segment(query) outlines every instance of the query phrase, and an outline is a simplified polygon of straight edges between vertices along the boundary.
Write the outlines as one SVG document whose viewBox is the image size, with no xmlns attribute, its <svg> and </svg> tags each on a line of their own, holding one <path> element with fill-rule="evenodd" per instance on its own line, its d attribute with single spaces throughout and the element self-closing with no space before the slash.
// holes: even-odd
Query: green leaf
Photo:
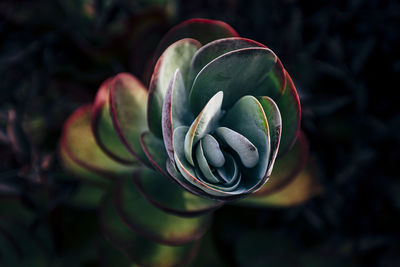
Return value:
<svg viewBox="0 0 400 267">
<path fill-rule="evenodd" d="M 85 105 L 75 111 L 67 120 L 64 125 L 61 138 L 60 151 L 60 156 L 65 168 L 80 177 L 96 182 L 107 183 L 104 178 L 114 178 L 122 174 L 131 172 L 134 167 L 121 164 L 108 157 L 100 148 L 95 141 L 93 134 L 91 130 L 90 122 L 92 106 L 90 105 Z"/>
<path fill-rule="evenodd" d="M 160 42 L 157 48 L 155 55 L 155 60 L 159 57 L 168 46 L 177 41 L 186 38 L 192 38 L 197 40 L 203 45 L 215 40 L 230 37 L 237 37 L 239 36 L 233 28 L 224 22 L 215 20 L 203 19 L 195 18 L 197 19 L 190 19 L 179 24 L 172 28 L 163 38 Z"/>
<path fill-rule="evenodd" d="M 91 122 L 92 130 L 97 143 L 107 155 L 119 162 L 127 164 L 133 164 L 137 162 L 136 158 L 131 154 L 127 148 L 121 141 L 113 125 L 111 118 L 109 104 L 109 100 L 110 86 L 112 82 L 113 78 L 109 78 L 101 85 L 96 95 L 92 111 Z"/>
<path fill-rule="evenodd" d="M 127 178 L 118 182 L 114 196 L 115 205 L 118 213 L 129 226 L 132 229 L 148 238 L 160 243 L 168 245 L 181 245 L 199 239 L 205 232 L 208 228 L 211 217 L 206 215 L 190 218 L 185 218 L 166 213 L 154 206 L 143 197 L 137 189 L 131 178 Z"/>
<path fill-rule="evenodd" d="M 132 261 L 140 265 L 151 266 L 173 266 L 185 264 L 190 260 L 191 256 L 197 249 L 197 243 L 190 243 L 183 246 L 173 246 L 163 245 L 143 237 L 143 234 L 131 230 L 120 218 L 113 204 L 111 195 L 108 195 L 103 199 L 99 215 L 100 227 L 107 240 L 113 245 L 119 249 Z M 138 214 L 145 217 L 148 213 Z"/>
<path fill-rule="evenodd" d="M 256 146 L 249 141 L 246 137 L 238 133 L 233 130 L 226 127 L 220 127 L 215 130 L 216 135 L 223 141 L 224 145 L 225 144 L 231 148 L 236 152 L 240 159 L 243 165 L 247 168 L 252 168 L 258 163 L 259 159 L 259 154 Z"/>
<path fill-rule="evenodd" d="M 167 48 L 158 60 L 153 73 L 150 83 L 148 97 L 148 104 L 147 115 L 149 130 L 158 137 L 162 138 L 162 109 L 165 96 L 172 78 L 177 69 L 179 69 L 184 80 L 186 79 L 192 57 L 197 50 L 201 46 L 199 42 L 193 39 L 183 39 L 174 43 Z"/>
<path fill-rule="evenodd" d="M 257 148 L 259 157 L 257 165 L 252 168 L 242 168 L 242 174 L 244 175 L 243 182 L 243 186 L 247 189 L 252 190 L 262 185 L 267 177 L 265 176 L 267 169 L 271 151 L 271 148 L 268 122 L 262 106 L 256 98 L 252 96 L 245 96 L 238 100 L 231 109 L 227 111 L 221 123 L 222 126 L 225 126 L 235 131 L 244 136 Z"/>
<path fill-rule="evenodd" d="M 59 153 L 59 158 L 64 169 L 78 178 L 90 184 L 100 187 L 106 188 L 112 184 L 112 180 L 110 179 L 114 175 L 109 175 L 100 171 L 93 169 L 88 166 L 85 166 L 85 164 L 77 164 L 81 161 L 76 161 L 76 158 L 71 158 L 63 147 L 64 146 L 60 146 Z"/>
<path fill-rule="evenodd" d="M 157 207 L 167 212 L 180 216 L 190 217 L 191 216 L 197 216 L 215 209 L 222 206 L 223 202 L 208 199 L 199 197 L 178 186 L 176 183 L 169 180 L 156 172 L 149 169 L 141 169 L 143 170 L 134 172 L 133 176 L 134 182 L 138 189 L 143 195 L 148 200 Z"/>
<path fill-rule="evenodd" d="M 176 127 L 181 126 L 185 126 L 190 125 L 193 120 L 193 116 L 191 112 L 189 107 L 183 79 L 179 69 L 177 69 L 174 74 L 169 84 L 168 89 L 166 93 L 165 98 L 163 105 L 162 120 L 162 131 L 165 147 L 168 153 L 169 158 L 173 161 L 174 160 L 172 139 L 173 131 Z"/>
<path fill-rule="evenodd" d="M 222 167 L 225 163 L 225 158 L 217 140 L 211 135 L 210 134 L 206 134 L 202 140 L 202 141 L 201 145 L 204 152 L 204 155 L 208 163 L 213 166 L 219 168 L 217 167 Z"/>
<path fill-rule="evenodd" d="M 190 164 L 194 166 L 192 155 L 192 150 L 194 145 L 202 138 L 207 134 L 211 132 L 215 129 L 216 125 L 222 114 L 221 107 L 223 100 L 223 92 L 221 91 L 215 94 L 207 103 L 201 112 L 193 122 L 190 127 L 185 137 L 184 146 L 185 157 Z"/>
<path fill-rule="evenodd" d="M 142 146 L 143 150 L 145 153 L 150 162 L 155 169 L 164 175 L 164 176 L 169 177 L 168 173 L 166 170 L 166 161 L 168 160 L 168 156 L 162 139 L 159 138 L 150 132 L 143 132 L 140 139 Z"/>
<path fill-rule="evenodd" d="M 286 86 L 283 95 L 278 99 L 277 104 L 279 108 L 281 114 L 282 120 L 282 133 L 278 156 L 282 155 L 288 151 L 294 143 L 300 128 L 301 108 L 298 94 L 291 78 L 289 74 L 285 70 L 286 80 Z"/>
<path fill-rule="evenodd" d="M 197 196 L 201 197 L 210 198 L 210 195 L 202 190 L 198 187 L 193 185 L 180 173 L 176 167 L 175 163 L 171 163 L 173 162 L 169 160 L 167 160 L 166 164 L 166 168 L 169 174 L 174 180 L 177 183 L 186 190 Z M 211 197 L 211 199 L 216 199 L 212 197 Z"/>
<path fill-rule="evenodd" d="M 239 37 L 232 37 L 230 38 L 218 39 L 203 46 L 196 52 L 192 60 L 190 67 L 189 76 L 188 80 L 192 83 L 196 76 L 200 71 L 206 65 L 216 58 L 228 52 L 240 49 L 252 47 L 266 47 L 259 43 L 252 40 Z"/>
<path fill-rule="evenodd" d="M 226 53 L 218 57 L 205 66 L 197 75 L 190 90 L 189 101 L 191 108 L 195 115 L 199 113 L 208 100 L 219 91 L 224 91 L 224 96 L 223 109 L 229 109 L 237 100 L 246 95 L 258 95 L 279 96 L 281 93 L 281 89 L 271 85 L 271 81 L 270 72 L 278 60 L 276 56 L 270 49 L 260 47 L 258 48 L 245 48 Z"/>
<path fill-rule="evenodd" d="M 200 142 L 196 149 L 196 150 L 195 154 L 198 166 L 200 170 L 207 180 L 208 182 L 212 183 L 216 183 L 220 182 L 218 178 L 214 176 L 214 175 L 211 170 L 205 157 L 203 152 L 202 145 L 202 140 L 200 140 Z"/>
<path fill-rule="evenodd" d="M 271 142 L 271 154 L 270 161 L 268 166 L 267 175 L 269 177 L 272 171 L 278 151 L 281 137 L 282 127 L 282 121 L 278 106 L 276 104 L 271 98 L 264 96 L 257 98 L 262 106 L 268 122 L 270 132 Z"/>
<path fill-rule="evenodd" d="M 113 80 L 110 86 L 110 97 L 109 99 L 111 111 L 111 118 L 115 129 L 119 137 L 123 143 L 133 155 L 144 163 L 149 165 L 148 161 L 142 149 L 140 142 L 140 137 L 141 133 L 147 130 L 146 111 L 146 106 L 147 90 L 135 77 L 127 73 L 119 73 Z"/>
</svg>

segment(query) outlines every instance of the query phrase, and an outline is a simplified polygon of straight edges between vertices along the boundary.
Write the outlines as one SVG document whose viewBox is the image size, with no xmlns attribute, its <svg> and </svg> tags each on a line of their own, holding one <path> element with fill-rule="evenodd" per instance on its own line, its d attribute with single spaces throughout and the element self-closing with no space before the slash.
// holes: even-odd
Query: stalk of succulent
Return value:
<svg viewBox="0 0 400 267">
<path fill-rule="evenodd" d="M 167 168 L 163 167 L 163 160 L 151 160 L 160 156 L 154 154 L 149 156 L 152 163 L 160 162 L 156 168 L 161 170 L 166 169 L 169 176 L 192 193 L 208 198 L 222 200 L 232 200 L 244 197 L 262 186 L 271 174 L 279 150 L 283 154 L 293 143 L 296 138 L 300 119 L 300 106 L 295 88 L 277 56 L 269 49 L 261 44 L 251 40 L 238 37 L 217 39 L 201 47 L 200 41 L 190 38 L 182 39 L 172 44 L 166 49 L 157 62 L 150 84 L 147 115 L 150 130 L 154 139 L 161 138 L 168 156 L 166 161 Z"/>
</svg>

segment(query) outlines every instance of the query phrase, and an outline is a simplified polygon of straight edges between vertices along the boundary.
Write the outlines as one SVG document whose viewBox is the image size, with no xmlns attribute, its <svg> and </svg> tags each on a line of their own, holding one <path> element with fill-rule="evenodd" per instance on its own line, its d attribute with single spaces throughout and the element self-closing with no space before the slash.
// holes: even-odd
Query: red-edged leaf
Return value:
<svg viewBox="0 0 400 267">
<path fill-rule="evenodd" d="M 198 242 L 192 242 L 182 246 L 171 246 L 160 244 L 146 238 L 129 228 L 120 218 L 113 204 L 112 195 L 108 195 L 103 198 L 99 215 L 100 227 L 107 240 L 115 247 L 122 251 L 131 261 L 142 266 L 181 266 L 187 264 L 191 259 L 197 250 L 198 246 Z M 143 216 L 148 215 L 145 212 Z M 155 221 L 158 218 L 154 217 Z"/>
<path fill-rule="evenodd" d="M 151 80 L 149 88 L 147 118 L 150 131 L 158 137 L 162 137 L 162 111 L 164 99 L 172 78 L 177 69 L 179 69 L 185 81 L 189 70 L 190 63 L 194 54 L 201 45 L 199 42 L 193 39 L 186 38 L 178 41 L 169 46 L 163 53 L 157 62 Z"/>
<path fill-rule="evenodd" d="M 132 155 L 126 147 L 121 141 L 113 125 L 110 114 L 109 104 L 110 86 L 112 82 L 113 78 L 109 78 L 101 85 L 96 95 L 92 111 L 91 121 L 91 125 L 94 136 L 97 143 L 104 152 L 109 156 L 115 160 L 120 162 L 124 164 L 133 164 L 137 162 L 136 158 Z"/>
<path fill-rule="evenodd" d="M 132 229 L 138 234 L 155 241 L 167 245 L 182 245 L 200 238 L 208 228 L 211 218 L 208 214 L 191 218 L 185 218 L 166 213 L 154 206 L 143 197 L 137 189 L 133 182 L 132 177 L 118 182 L 114 194 L 114 201 L 117 212 L 126 223 Z"/>
<path fill-rule="evenodd" d="M 203 45 L 215 40 L 223 38 L 232 37 L 239 37 L 238 33 L 229 25 L 224 22 L 220 21 L 207 19 L 196 18 L 194 19 L 190 19 L 179 24 L 172 28 L 163 38 L 160 42 L 156 50 L 155 57 L 155 61 L 159 57 L 168 46 L 177 41 L 181 39 L 188 38 L 192 38 L 197 40 Z"/>
<path fill-rule="evenodd" d="M 132 171 L 133 167 L 123 165 L 109 158 L 100 148 L 96 143 L 91 129 L 90 122 L 92 106 L 90 105 L 86 105 L 77 109 L 67 120 L 64 125 L 61 138 L 59 153 L 65 168 L 78 176 L 93 182 L 107 183 L 106 178 L 112 179 L 124 173 L 128 173 Z"/>
<path fill-rule="evenodd" d="M 286 82 L 286 86 L 283 94 L 276 102 L 279 108 L 281 114 L 282 120 L 282 132 L 281 141 L 278 154 L 278 157 L 285 154 L 291 147 L 294 143 L 299 132 L 300 128 L 301 113 L 300 100 L 293 82 L 289 74 L 285 70 Z"/>
<path fill-rule="evenodd" d="M 132 154 L 144 163 L 150 166 L 146 157 L 141 147 L 140 138 L 141 133 L 147 130 L 146 112 L 147 106 L 147 91 L 140 81 L 130 74 L 126 73 L 119 73 L 112 81 L 110 87 L 110 97 L 109 97 L 111 117 L 114 127 L 118 135 L 122 142 Z"/>
<path fill-rule="evenodd" d="M 223 202 L 202 198 L 192 194 L 175 183 L 169 180 L 163 176 L 149 169 L 146 169 L 134 172 L 133 176 L 133 180 L 139 190 L 147 200 L 157 207 L 167 212 L 180 216 L 191 217 L 200 215 L 216 209 L 222 206 Z"/>
</svg>

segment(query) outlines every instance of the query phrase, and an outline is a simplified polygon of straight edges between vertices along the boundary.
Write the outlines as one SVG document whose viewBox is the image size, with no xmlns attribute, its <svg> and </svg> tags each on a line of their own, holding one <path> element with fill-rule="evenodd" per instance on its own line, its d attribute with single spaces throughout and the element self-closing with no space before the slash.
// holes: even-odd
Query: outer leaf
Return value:
<svg viewBox="0 0 400 267">
<path fill-rule="evenodd" d="M 99 216 L 101 230 L 109 242 L 119 249 L 131 260 L 139 265 L 152 266 L 173 266 L 185 264 L 190 260 L 197 249 L 197 243 L 192 243 L 182 246 L 168 246 L 159 244 L 141 236 L 133 231 L 125 224 L 120 219 L 113 205 L 112 197 L 109 195 L 103 199 Z"/>
<path fill-rule="evenodd" d="M 166 177 L 170 178 L 166 169 L 166 162 L 168 158 L 168 156 L 162 139 L 158 138 L 150 132 L 143 132 L 140 139 L 142 146 L 143 150 L 145 153 L 150 162 L 157 171 L 158 171 Z"/>
<path fill-rule="evenodd" d="M 169 84 L 168 89 L 166 93 L 163 105 L 162 120 L 162 131 L 164 143 L 170 160 L 174 161 L 172 139 L 173 131 L 176 127 L 180 126 L 189 125 L 193 121 L 193 117 L 190 111 L 186 93 L 183 78 L 178 68 L 174 74 Z"/>
<path fill-rule="evenodd" d="M 203 197 L 207 195 L 202 191 L 191 186 L 186 180 L 175 168 L 173 164 L 169 159 L 168 161 L 168 156 L 165 150 L 164 145 L 162 140 L 156 137 L 150 132 L 144 132 L 141 138 L 142 145 L 145 152 L 153 166 L 158 171 L 166 177 L 172 180 L 187 190 L 195 195 Z"/>
<path fill-rule="evenodd" d="M 232 37 L 230 38 L 218 39 L 203 46 L 196 52 L 192 60 L 190 67 L 189 75 L 189 79 L 190 83 L 191 83 L 203 67 L 216 58 L 228 52 L 240 49 L 252 47 L 266 47 L 259 43 L 252 40 L 239 37 Z"/>
<path fill-rule="evenodd" d="M 114 175 L 110 175 L 101 171 L 94 169 L 89 166 L 87 166 L 81 162 L 76 160 L 75 158 L 71 158 L 66 152 L 62 145 L 59 149 L 59 156 L 62 166 L 67 170 L 75 176 L 81 179 L 90 184 L 100 187 L 105 188 L 113 184 L 110 178 Z M 79 162 L 80 164 L 76 163 Z"/>
<path fill-rule="evenodd" d="M 163 38 L 160 42 L 156 50 L 155 59 L 159 57 L 165 49 L 173 43 L 181 39 L 188 38 L 192 38 L 197 40 L 203 45 L 215 40 L 230 37 L 237 37 L 239 36 L 235 30 L 230 26 L 224 22 L 215 20 L 203 19 L 197 19 L 190 19 L 182 23 L 177 25 L 170 30 Z"/>
<path fill-rule="evenodd" d="M 101 85 L 96 95 L 93 107 L 91 119 L 91 123 L 92 129 L 95 139 L 97 143 L 103 150 L 106 154 L 117 161 L 127 164 L 133 164 L 137 162 L 136 158 L 132 155 L 126 147 L 121 141 L 117 133 L 114 128 L 110 115 L 109 102 L 110 85 L 112 82 L 113 78 L 109 78 Z"/>
<path fill-rule="evenodd" d="M 282 121 L 278 106 L 275 103 L 271 98 L 264 96 L 258 98 L 264 110 L 265 115 L 266 115 L 270 130 L 271 142 L 271 154 L 270 161 L 268 166 L 267 175 L 269 177 L 272 171 L 278 151 L 281 137 L 282 127 Z"/>
<path fill-rule="evenodd" d="M 149 169 L 142 169 L 144 170 L 134 172 L 133 176 L 134 182 L 138 189 L 143 195 L 148 200 L 157 207 L 167 212 L 178 215 L 188 217 L 193 216 L 197 216 L 203 213 L 211 211 L 223 205 L 222 202 L 212 200 L 199 197 L 190 193 L 156 172 Z"/>
<path fill-rule="evenodd" d="M 275 165 L 273 169 L 271 177 L 268 180 L 258 191 L 253 194 L 255 196 L 263 196 L 271 194 L 276 192 L 282 189 L 296 178 L 296 177 L 304 168 L 307 162 L 308 158 L 308 146 L 307 141 L 304 134 L 300 134 L 296 142 L 290 151 L 276 161 Z"/>
<path fill-rule="evenodd" d="M 206 215 L 192 218 L 185 218 L 166 213 L 155 207 L 142 196 L 133 183 L 132 179 L 128 178 L 118 182 L 114 196 L 115 205 L 118 213 L 129 226 L 131 228 L 140 235 L 166 245 L 181 245 L 199 239 L 205 232 L 209 225 L 211 217 Z"/>
<path fill-rule="evenodd" d="M 199 72 L 194 81 L 190 91 L 189 100 L 190 105 L 195 115 L 199 113 L 208 100 L 219 91 L 224 91 L 224 96 L 223 109 L 230 108 L 233 104 L 243 96 L 248 95 L 267 95 L 275 98 L 281 94 L 281 89 L 274 86 L 271 81 L 270 72 L 277 62 L 277 57 L 272 51 L 266 48 L 257 47 L 255 48 L 245 48 L 226 53 L 218 57 L 209 63 Z"/>
<path fill-rule="evenodd" d="M 278 99 L 277 104 L 279 108 L 282 118 L 282 133 L 280 145 L 279 150 L 279 156 L 280 156 L 287 152 L 291 147 L 294 143 L 298 134 L 300 128 L 301 110 L 299 98 L 295 87 L 291 78 L 285 70 L 286 81 L 287 79 L 285 90 L 282 96 Z"/>
<path fill-rule="evenodd" d="M 103 177 L 112 178 L 123 173 L 128 173 L 132 171 L 132 167 L 126 166 L 116 162 L 109 158 L 98 146 L 95 141 L 90 125 L 91 112 L 92 106 L 90 105 L 86 105 L 76 110 L 68 119 L 65 123 L 64 126 L 61 138 L 60 149 L 60 155 L 66 168 L 79 176 L 82 175 L 90 180 L 94 179 L 98 180 L 99 175 Z"/>
<path fill-rule="evenodd" d="M 162 137 L 162 128 L 161 126 L 163 102 L 170 82 L 176 70 L 179 69 L 182 75 L 184 80 L 186 79 L 192 57 L 201 45 L 199 42 L 193 39 L 183 39 L 174 43 L 167 48 L 157 62 L 150 82 L 148 98 L 148 104 L 147 115 L 149 127 L 153 134 L 159 137 Z"/>
<path fill-rule="evenodd" d="M 147 122 L 145 118 L 146 114 L 146 104 L 147 92 L 145 87 L 133 76 L 127 73 L 119 73 L 113 80 L 110 87 L 110 99 L 109 97 L 111 118 L 118 135 L 123 143 L 132 154 L 133 155 L 144 163 L 148 164 L 147 159 L 141 147 L 140 138 L 141 133 L 147 130 Z"/>
</svg>

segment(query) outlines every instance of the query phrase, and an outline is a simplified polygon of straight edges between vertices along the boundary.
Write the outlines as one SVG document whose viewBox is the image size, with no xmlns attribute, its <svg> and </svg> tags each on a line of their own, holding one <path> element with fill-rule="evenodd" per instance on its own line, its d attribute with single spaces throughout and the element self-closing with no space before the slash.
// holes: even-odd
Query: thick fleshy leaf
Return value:
<svg viewBox="0 0 400 267">
<path fill-rule="evenodd" d="M 206 134 L 202 140 L 202 146 L 204 153 L 205 158 L 206 158 L 208 163 L 213 166 L 219 168 L 217 167 L 222 167 L 225 163 L 225 158 L 217 140 L 212 136 L 212 135 Z"/>
<path fill-rule="evenodd" d="M 80 162 L 75 160 L 68 155 L 63 147 L 64 146 L 60 146 L 58 153 L 59 154 L 59 158 L 64 169 L 68 170 L 69 173 L 86 182 L 90 184 L 105 188 L 106 188 L 112 184 L 112 182 L 110 178 L 114 176 L 109 175 L 91 168 Z M 80 164 L 76 163 L 79 162 Z"/>
<path fill-rule="evenodd" d="M 240 49 L 252 47 L 266 47 L 259 43 L 249 39 L 238 37 L 232 37 L 230 38 L 218 39 L 203 46 L 196 52 L 193 58 L 190 66 L 189 77 L 189 81 L 192 82 L 201 69 L 214 59 L 228 52 Z M 191 88 L 186 88 L 189 90 Z"/>
<path fill-rule="evenodd" d="M 99 216 L 100 226 L 103 233 L 108 241 L 123 252 L 131 261 L 140 265 L 149 266 L 173 266 L 185 264 L 189 261 L 197 249 L 197 243 L 190 243 L 183 246 L 169 246 L 160 244 L 146 238 L 130 229 L 120 218 L 113 204 L 112 197 L 109 195 L 104 198 L 102 202 Z M 143 216 L 147 215 L 147 213 L 138 215 Z"/>
<path fill-rule="evenodd" d="M 101 85 L 96 95 L 93 107 L 91 119 L 91 124 L 94 136 L 97 143 L 107 155 L 119 162 L 127 164 L 133 164 L 137 162 L 136 158 L 132 155 L 126 147 L 121 141 L 117 133 L 114 128 L 111 118 L 109 107 L 109 101 L 110 85 L 113 79 L 114 78 L 109 78 Z"/>
<path fill-rule="evenodd" d="M 308 146 L 307 141 L 304 135 L 300 132 L 299 136 L 291 150 L 277 160 L 273 169 L 272 174 L 269 178 L 267 182 L 257 191 L 252 194 L 255 196 L 263 196 L 271 194 L 280 190 L 292 181 L 301 172 L 305 165 L 308 159 Z"/>
<path fill-rule="evenodd" d="M 236 187 L 236 189 L 231 191 L 225 191 L 219 186 L 210 184 L 199 178 L 194 167 L 186 160 L 184 148 L 184 140 L 189 128 L 185 126 L 181 126 L 175 129 L 173 137 L 174 153 L 176 165 L 180 173 L 187 181 L 202 191 L 206 193 L 205 196 L 216 199 L 230 199 L 236 197 L 244 192 L 244 188 L 240 187 Z M 180 180 L 180 177 L 176 175 L 173 176 Z"/>
<path fill-rule="evenodd" d="M 282 133 L 278 156 L 280 156 L 287 152 L 291 147 L 294 143 L 298 134 L 300 127 L 301 110 L 299 98 L 295 87 L 291 78 L 289 74 L 285 70 L 286 80 L 286 86 L 283 95 L 278 99 L 277 104 L 279 108 L 281 114 L 282 120 Z"/>
<path fill-rule="evenodd" d="M 208 194 L 202 190 L 197 187 L 192 185 L 178 170 L 176 167 L 176 165 L 169 160 L 167 160 L 166 165 L 166 169 L 171 177 L 173 178 L 175 182 L 191 193 L 200 197 L 210 198 Z M 210 199 L 214 199 L 216 198 L 212 198 Z"/>
<path fill-rule="evenodd" d="M 127 73 L 121 73 L 114 77 L 110 86 L 110 99 L 109 97 L 111 118 L 115 129 L 119 137 L 123 143 L 133 155 L 143 162 L 148 164 L 147 158 L 145 156 L 140 143 L 140 137 L 141 133 L 147 130 L 146 111 L 147 107 L 146 106 L 147 90 L 135 77 Z"/>
<path fill-rule="evenodd" d="M 193 120 L 193 116 L 190 110 L 187 98 L 187 94 L 185 90 L 184 82 L 180 71 L 177 69 L 174 74 L 169 84 L 168 89 L 166 93 L 163 105 L 162 118 L 162 131 L 164 143 L 170 160 L 174 161 L 172 139 L 173 131 L 176 127 L 181 126 L 185 126 L 190 125 Z"/>
<path fill-rule="evenodd" d="M 206 215 L 190 218 L 185 218 L 166 213 L 154 206 L 142 196 L 133 182 L 132 177 L 118 182 L 114 196 L 115 205 L 118 213 L 128 225 L 132 229 L 138 233 L 157 242 L 168 245 L 181 245 L 199 239 L 205 232 L 209 226 L 211 217 Z"/>
<path fill-rule="evenodd" d="M 222 179 L 228 184 L 232 184 L 233 183 L 235 179 L 237 179 L 239 175 L 241 175 L 239 168 L 239 167 L 234 159 L 231 155 L 227 154 L 226 155 L 226 164 L 225 164 L 220 168 L 216 168 L 217 172 Z"/>
<path fill-rule="evenodd" d="M 230 108 L 237 100 L 246 95 L 267 95 L 273 97 L 278 97 L 281 93 L 281 88 L 276 88 L 271 81 L 270 72 L 277 62 L 277 57 L 272 51 L 266 48 L 257 47 L 255 48 L 245 48 L 226 53 L 218 57 L 205 66 L 197 75 L 190 90 L 189 101 L 191 108 L 195 115 L 198 114 L 211 97 L 219 91 L 224 91 L 224 96 L 223 109 Z"/>
<path fill-rule="evenodd" d="M 204 155 L 203 149 L 202 146 L 202 140 L 200 140 L 200 142 L 196 149 L 195 156 L 196 156 L 197 164 L 200 170 L 206 179 L 211 183 L 216 183 L 220 182 L 218 178 L 215 176 L 214 175 Z"/>
<path fill-rule="evenodd" d="M 165 176 L 169 178 L 168 172 L 166 170 L 166 161 L 168 160 L 168 156 L 164 145 L 163 140 L 157 137 L 150 132 L 143 132 L 140 139 L 142 146 L 143 150 L 145 153 L 150 162 L 154 168 Z"/>
<path fill-rule="evenodd" d="M 219 207 L 224 203 L 222 202 L 199 197 L 190 193 L 158 173 L 149 169 L 142 169 L 142 170 L 134 172 L 133 176 L 134 182 L 138 189 L 143 195 L 148 200 L 157 207 L 167 212 L 185 217 L 196 216 L 214 210 Z"/>
<path fill-rule="evenodd" d="M 95 141 L 90 124 L 92 105 L 85 105 L 75 111 L 64 124 L 61 140 L 60 149 L 60 155 L 65 167 L 72 172 L 79 176 L 82 175 L 90 180 L 93 178 L 98 181 L 99 175 L 108 178 L 113 178 L 121 174 L 132 172 L 133 167 L 124 165 L 112 160 L 102 151 Z"/>
<path fill-rule="evenodd" d="M 203 45 L 215 40 L 224 38 L 233 37 L 237 37 L 239 36 L 235 30 L 230 26 L 224 22 L 215 20 L 205 19 L 201 19 L 197 18 L 195 19 L 190 19 L 182 23 L 177 25 L 170 30 L 163 38 L 160 42 L 156 50 L 155 59 L 159 57 L 168 46 L 177 41 L 186 38 L 192 38 L 197 40 Z"/>
<path fill-rule="evenodd" d="M 222 114 L 221 108 L 224 96 L 221 90 L 211 97 L 203 109 L 191 125 L 185 137 L 184 146 L 185 156 L 187 161 L 194 166 L 192 155 L 192 150 L 194 145 L 202 138 L 207 134 L 214 130 L 218 121 Z"/>
<path fill-rule="evenodd" d="M 318 178 L 316 167 L 314 161 L 309 161 L 304 169 L 288 184 L 280 190 L 268 195 L 262 196 L 252 195 L 238 202 L 238 204 L 248 205 L 253 206 L 265 206 L 286 207 L 299 205 L 303 203 L 318 194 L 321 193 L 322 189 L 319 183 Z"/>
<path fill-rule="evenodd" d="M 259 158 L 257 165 L 252 168 L 244 168 L 242 173 L 244 176 L 243 182 L 245 187 L 252 190 L 262 185 L 267 177 L 265 177 L 270 156 L 271 147 L 268 122 L 262 106 L 256 98 L 252 96 L 244 96 L 228 111 L 221 122 L 221 125 L 229 128 L 239 133 L 247 138 L 258 150 Z"/>
<path fill-rule="evenodd" d="M 257 148 L 244 136 L 238 133 L 233 130 L 226 127 L 218 127 L 215 132 L 216 134 L 223 142 L 225 144 L 231 148 L 236 152 L 240 159 L 243 165 L 247 168 L 252 168 L 258 163 L 259 159 L 259 154 Z"/>
<path fill-rule="evenodd" d="M 192 57 L 201 45 L 199 42 L 193 39 L 183 39 L 174 43 L 167 48 L 157 62 L 150 83 L 148 95 L 148 104 L 147 113 L 148 125 L 152 133 L 159 137 L 162 137 L 162 114 L 163 102 L 171 80 L 173 77 L 177 69 L 179 69 L 184 80 L 186 79 Z"/>
<path fill-rule="evenodd" d="M 281 137 L 282 127 L 282 121 L 278 106 L 276 104 L 270 97 L 263 96 L 258 98 L 258 99 L 264 110 L 269 125 L 271 141 L 271 151 L 270 162 L 268 166 L 267 175 L 269 177 L 272 171 L 278 151 Z"/>
</svg>

